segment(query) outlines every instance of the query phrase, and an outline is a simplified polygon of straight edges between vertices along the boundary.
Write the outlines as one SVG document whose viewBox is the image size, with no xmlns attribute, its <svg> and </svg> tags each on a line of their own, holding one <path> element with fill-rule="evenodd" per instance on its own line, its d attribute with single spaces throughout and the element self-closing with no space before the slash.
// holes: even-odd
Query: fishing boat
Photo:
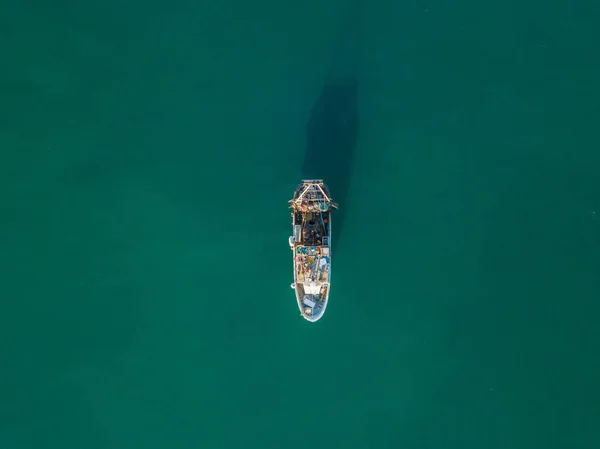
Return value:
<svg viewBox="0 0 600 449">
<path fill-rule="evenodd" d="M 303 317 L 310 322 L 318 321 L 323 315 L 326 309 L 330 291 L 331 269 L 331 209 L 337 209 L 338 205 L 331 200 L 328 187 L 324 184 L 323 180 L 303 180 L 297 187 L 292 198 L 289 202 L 292 210 L 292 223 L 293 235 L 289 237 L 289 244 L 293 254 L 294 281 L 291 285 L 295 292 L 298 306 Z"/>
</svg>

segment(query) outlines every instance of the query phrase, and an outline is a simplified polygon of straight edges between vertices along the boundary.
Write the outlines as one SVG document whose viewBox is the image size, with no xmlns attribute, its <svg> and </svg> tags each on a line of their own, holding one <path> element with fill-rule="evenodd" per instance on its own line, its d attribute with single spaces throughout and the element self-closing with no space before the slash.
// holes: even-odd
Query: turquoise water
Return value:
<svg viewBox="0 0 600 449">
<path fill-rule="evenodd" d="M 600 93 L 594 31 L 600 12 L 592 3 L 371 2 L 360 6 L 346 2 L 224 2 L 61 4 L 21 3 L 0 9 L 2 105 L 0 109 L 0 299 L 0 447 L 8 449 L 219 448 L 592 448 L 600 445 L 599 334 L 600 202 L 597 122 Z M 300 318 L 293 293 L 288 200 L 307 169 L 309 122 L 328 81 L 356 78 L 356 122 L 337 101 L 318 119 L 356 125 L 356 139 L 348 139 L 342 128 L 318 128 L 337 144 L 325 154 L 327 180 L 342 209 L 334 219 L 333 288 L 325 317 L 314 325 Z"/>
</svg>

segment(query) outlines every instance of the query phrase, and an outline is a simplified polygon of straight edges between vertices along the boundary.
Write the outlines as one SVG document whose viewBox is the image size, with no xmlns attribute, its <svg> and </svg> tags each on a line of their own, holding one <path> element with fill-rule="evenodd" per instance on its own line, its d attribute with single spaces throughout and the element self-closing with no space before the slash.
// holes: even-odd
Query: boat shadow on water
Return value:
<svg viewBox="0 0 600 449">
<path fill-rule="evenodd" d="M 332 63 L 320 95 L 312 108 L 306 127 L 306 145 L 302 170 L 303 179 L 323 179 L 329 188 L 333 199 L 339 204 L 339 208 L 334 214 L 332 221 L 333 227 L 332 245 L 334 248 L 342 232 L 347 205 L 350 179 L 352 173 L 358 133 L 358 72 L 359 52 L 358 39 L 360 30 L 359 23 L 359 7 L 354 7 L 351 20 L 346 23 L 339 42 L 335 49 Z"/>
</svg>

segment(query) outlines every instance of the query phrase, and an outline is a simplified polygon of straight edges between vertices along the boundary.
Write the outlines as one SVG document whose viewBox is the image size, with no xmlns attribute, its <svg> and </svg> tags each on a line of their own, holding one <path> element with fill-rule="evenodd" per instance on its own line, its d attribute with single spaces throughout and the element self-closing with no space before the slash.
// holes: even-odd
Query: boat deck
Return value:
<svg viewBox="0 0 600 449">
<path fill-rule="evenodd" d="M 309 321 L 314 322 L 320 319 L 327 306 L 330 286 L 331 268 L 331 210 L 339 208 L 337 204 L 331 200 L 328 188 L 319 178 L 314 180 L 304 180 L 295 189 L 293 199 L 289 200 L 292 211 L 292 226 L 293 234 L 289 237 L 288 241 L 293 253 L 294 273 L 294 282 L 291 286 L 295 291 L 299 309 L 303 317 Z"/>
<path fill-rule="evenodd" d="M 307 283 L 325 284 L 329 282 L 329 273 L 330 265 L 329 248 L 320 246 L 296 246 L 295 251 L 296 282 Z"/>
<path fill-rule="evenodd" d="M 319 294 L 308 294 L 305 292 L 303 284 L 300 283 L 295 285 L 296 295 L 299 307 L 303 316 L 310 321 L 317 321 L 325 310 L 327 302 L 329 285 L 325 285 L 319 286 L 320 290 Z"/>
</svg>

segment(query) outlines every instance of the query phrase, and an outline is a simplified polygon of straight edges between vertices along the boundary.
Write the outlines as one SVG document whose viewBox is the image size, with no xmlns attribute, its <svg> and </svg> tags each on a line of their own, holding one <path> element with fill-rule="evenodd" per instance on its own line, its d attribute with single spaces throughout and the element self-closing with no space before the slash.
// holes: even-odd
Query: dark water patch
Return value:
<svg viewBox="0 0 600 449">
<path fill-rule="evenodd" d="M 333 244 L 335 245 L 342 231 L 348 196 L 350 179 L 353 168 L 359 125 L 358 96 L 358 69 L 360 57 L 359 39 L 360 35 L 360 2 L 354 2 L 348 10 L 349 18 L 345 24 L 334 52 L 331 66 L 320 95 L 312 108 L 306 127 L 306 146 L 302 170 L 303 179 L 315 178 L 323 179 L 330 189 L 333 198 L 340 206 L 333 223 L 334 227 Z"/>
</svg>

